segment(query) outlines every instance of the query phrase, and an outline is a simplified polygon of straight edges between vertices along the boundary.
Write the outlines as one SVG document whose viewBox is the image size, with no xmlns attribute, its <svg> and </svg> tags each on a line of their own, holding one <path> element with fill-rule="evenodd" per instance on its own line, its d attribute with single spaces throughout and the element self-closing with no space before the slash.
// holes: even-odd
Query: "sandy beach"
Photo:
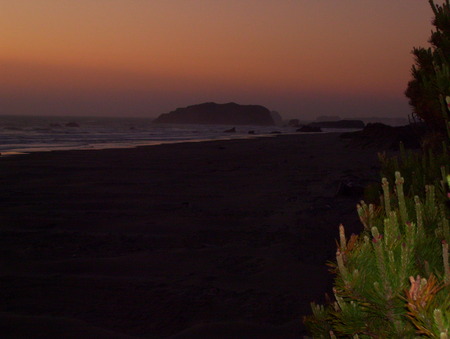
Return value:
<svg viewBox="0 0 450 339">
<path fill-rule="evenodd" d="M 361 231 L 355 207 L 362 195 L 361 186 L 378 180 L 379 166 L 375 149 L 351 146 L 336 133 L 325 134 L 281 135 L 256 139 L 185 143 L 126 149 L 48 152 L 0 158 L 0 253 L 0 326 L 3 338 L 303 338 L 302 316 L 310 313 L 310 301 L 322 301 L 333 283 L 325 262 L 334 258 L 339 223 L 343 223 L 349 233 Z"/>
</svg>

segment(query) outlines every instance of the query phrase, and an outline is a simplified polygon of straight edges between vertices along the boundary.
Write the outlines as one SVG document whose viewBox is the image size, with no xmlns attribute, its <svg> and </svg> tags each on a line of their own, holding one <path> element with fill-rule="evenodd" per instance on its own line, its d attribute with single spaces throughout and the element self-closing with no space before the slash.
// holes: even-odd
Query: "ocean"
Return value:
<svg viewBox="0 0 450 339">
<path fill-rule="evenodd" d="M 153 124 L 151 118 L 81 117 L 33 116 L 0 116 L 0 153 L 4 155 L 59 150 L 80 150 L 114 148 L 127 148 L 145 145 L 155 145 L 167 143 L 249 138 L 277 133 L 295 133 L 295 128 L 271 126 L 234 126 L 212 125 L 165 125 Z M 226 133 L 225 131 L 235 127 L 236 133 Z"/>
<path fill-rule="evenodd" d="M 296 127 L 266 126 L 236 126 L 214 125 L 167 125 L 153 124 L 151 118 L 86 117 L 31 116 L 0 116 L 0 155 L 9 155 L 36 152 L 63 150 L 81 150 L 115 148 L 129 148 L 139 146 L 181 142 L 193 142 L 211 140 L 240 139 L 291 133 L 296 133 Z M 228 133 L 224 131 L 235 127 L 236 133 Z"/>
</svg>

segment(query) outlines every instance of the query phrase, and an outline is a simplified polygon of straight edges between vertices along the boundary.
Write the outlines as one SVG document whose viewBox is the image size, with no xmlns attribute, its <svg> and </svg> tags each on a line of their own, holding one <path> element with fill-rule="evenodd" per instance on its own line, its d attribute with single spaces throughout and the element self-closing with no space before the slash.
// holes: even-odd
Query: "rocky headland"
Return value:
<svg viewBox="0 0 450 339">
<path fill-rule="evenodd" d="M 168 113 L 161 114 L 158 118 L 154 120 L 154 123 L 167 124 L 200 124 L 223 125 L 255 125 L 268 126 L 275 125 L 273 115 L 266 107 L 258 105 L 242 105 L 235 103 L 220 104 L 209 102 L 177 109 Z"/>
</svg>

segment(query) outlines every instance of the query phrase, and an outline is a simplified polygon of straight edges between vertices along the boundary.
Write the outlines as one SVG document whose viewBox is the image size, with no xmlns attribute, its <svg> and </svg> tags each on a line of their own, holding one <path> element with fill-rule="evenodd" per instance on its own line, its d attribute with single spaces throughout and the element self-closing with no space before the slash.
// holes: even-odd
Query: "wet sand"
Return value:
<svg viewBox="0 0 450 339">
<path fill-rule="evenodd" d="M 301 338 L 304 332 L 301 316 L 310 313 L 309 302 L 322 300 L 333 282 L 325 263 L 333 258 L 339 223 L 345 223 L 348 233 L 361 231 L 355 207 L 362 194 L 360 187 L 379 178 L 376 150 L 350 146 L 336 134 L 298 134 L 256 139 L 174 144 L 125 149 L 49 152 L 0 158 L 0 297 L 0 329 L 5 338 Z"/>
</svg>

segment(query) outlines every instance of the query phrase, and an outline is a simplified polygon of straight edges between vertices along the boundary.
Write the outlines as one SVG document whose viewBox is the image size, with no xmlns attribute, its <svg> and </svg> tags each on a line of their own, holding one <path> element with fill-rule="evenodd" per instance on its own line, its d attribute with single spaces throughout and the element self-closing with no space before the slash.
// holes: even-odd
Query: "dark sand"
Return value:
<svg viewBox="0 0 450 339">
<path fill-rule="evenodd" d="M 331 285 L 332 277 L 327 271 L 326 260 L 333 259 L 339 223 L 345 223 L 349 232 L 360 232 L 355 206 L 360 197 L 357 190 L 349 195 L 338 187 L 342 182 L 361 185 L 378 179 L 378 163 L 375 150 L 350 147 L 336 134 L 314 134 L 255 139 L 177 144 L 114 150 L 50 152 L 0 158 L 0 338 L 301 338 L 304 330 L 301 317 L 310 313 L 309 301 L 321 301 Z"/>
</svg>

